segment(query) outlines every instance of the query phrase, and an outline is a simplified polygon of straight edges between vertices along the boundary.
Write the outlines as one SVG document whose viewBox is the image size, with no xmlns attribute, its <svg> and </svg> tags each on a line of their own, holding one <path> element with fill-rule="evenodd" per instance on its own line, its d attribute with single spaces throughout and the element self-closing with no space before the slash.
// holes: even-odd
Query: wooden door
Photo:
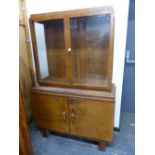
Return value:
<svg viewBox="0 0 155 155">
<path fill-rule="evenodd" d="M 113 128 L 114 110 L 114 104 L 109 102 L 103 101 L 88 100 L 82 99 L 81 100 L 73 98 L 75 99 L 69 99 L 70 120 L 71 134 L 89 138 L 93 138 L 99 140 L 111 141 L 113 136 Z"/>
<path fill-rule="evenodd" d="M 68 57 L 67 55 L 65 41 L 66 43 L 65 35 L 66 31 L 64 27 L 65 23 L 64 18 L 59 18 L 61 19 L 53 19 L 42 21 L 32 21 L 30 22 L 31 34 L 33 46 L 34 55 L 38 81 L 41 85 L 46 84 L 46 85 L 51 84 L 52 86 L 55 85 L 59 85 L 63 86 L 68 84 Z"/>
<path fill-rule="evenodd" d="M 64 97 L 54 96 L 42 94 L 37 94 L 33 93 L 32 96 L 32 107 L 33 109 L 35 122 L 37 126 L 43 128 L 43 129 L 47 129 L 55 131 L 63 132 L 64 133 L 68 133 L 69 131 L 68 114 L 68 108 L 67 99 Z"/>
<path fill-rule="evenodd" d="M 24 0 L 20 0 L 19 3 L 19 66 L 20 70 L 19 71 L 21 82 L 21 87 L 23 95 L 24 105 L 26 109 L 27 122 L 28 121 L 30 121 L 32 116 L 31 101 L 31 96 L 30 92 L 32 87 L 33 80 L 32 82 L 32 64 L 30 45 L 29 46 L 27 40 L 28 42 L 29 38 L 27 24 L 27 19 L 25 10 L 25 2 Z"/>
<path fill-rule="evenodd" d="M 113 37 L 113 15 L 110 13 L 105 13 L 95 11 L 99 14 L 89 15 L 86 13 L 81 13 L 81 15 L 77 17 L 73 16 L 69 18 L 70 22 L 70 37 L 71 43 L 72 67 L 72 82 L 74 86 L 81 86 L 89 88 L 104 88 L 111 89 L 111 85 L 112 63 L 112 58 L 113 48 L 112 50 L 113 41 L 112 43 Z"/>
<path fill-rule="evenodd" d="M 19 154 L 22 155 L 30 155 L 34 154 L 32 152 L 32 147 L 30 139 L 30 137 L 28 129 L 26 114 L 24 104 L 23 96 L 21 87 L 21 83 L 20 82 L 19 101 Z"/>
</svg>

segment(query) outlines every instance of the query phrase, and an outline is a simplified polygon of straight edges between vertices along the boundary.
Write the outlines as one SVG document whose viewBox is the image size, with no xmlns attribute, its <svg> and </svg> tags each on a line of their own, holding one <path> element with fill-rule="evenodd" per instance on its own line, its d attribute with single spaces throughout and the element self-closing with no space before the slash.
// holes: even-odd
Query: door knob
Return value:
<svg viewBox="0 0 155 155">
<path fill-rule="evenodd" d="M 71 116 L 73 119 L 75 116 L 75 114 L 72 113 Z"/>
<path fill-rule="evenodd" d="M 75 123 L 76 120 L 76 116 L 74 111 L 72 111 L 70 115 L 70 117 L 71 123 Z"/>
<path fill-rule="evenodd" d="M 71 52 L 71 48 L 68 48 L 68 52 L 70 53 Z"/>
</svg>

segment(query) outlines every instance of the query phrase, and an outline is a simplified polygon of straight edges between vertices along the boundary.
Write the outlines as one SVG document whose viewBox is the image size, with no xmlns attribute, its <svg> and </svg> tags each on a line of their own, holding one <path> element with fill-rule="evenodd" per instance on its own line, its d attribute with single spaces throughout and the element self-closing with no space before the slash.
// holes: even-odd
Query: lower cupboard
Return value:
<svg viewBox="0 0 155 155">
<path fill-rule="evenodd" d="M 36 89 L 34 88 L 32 91 L 32 105 L 34 116 L 34 120 L 37 127 L 41 128 L 44 136 L 46 136 L 48 131 L 54 131 L 65 134 L 70 135 L 87 138 L 92 140 L 99 141 L 99 147 L 102 151 L 105 147 L 105 142 L 111 142 L 113 138 L 113 134 L 114 112 L 114 91 L 107 93 L 103 93 L 102 100 L 98 91 L 93 93 L 97 96 L 90 96 L 90 94 L 94 94 L 90 91 L 85 97 L 85 92 L 81 92 L 81 96 L 78 96 L 78 93 L 74 93 L 70 94 L 69 92 L 65 93 L 55 92 L 48 90 L 48 91 Z"/>
</svg>

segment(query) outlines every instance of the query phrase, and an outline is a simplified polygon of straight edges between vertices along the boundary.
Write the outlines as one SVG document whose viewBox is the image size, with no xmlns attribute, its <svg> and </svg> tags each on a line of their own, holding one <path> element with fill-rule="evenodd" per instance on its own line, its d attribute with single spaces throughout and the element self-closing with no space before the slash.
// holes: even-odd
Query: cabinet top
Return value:
<svg viewBox="0 0 155 155">
<path fill-rule="evenodd" d="M 34 14 L 31 15 L 30 18 L 31 21 L 41 21 L 53 19 L 58 19 L 63 18 L 68 16 L 69 17 L 87 16 L 103 14 L 108 14 L 108 13 L 113 15 L 114 13 L 112 6 L 105 6 L 103 7 L 104 6 L 100 7 L 86 8 L 80 9 L 68 10 L 62 11 L 50 12 L 46 13 Z"/>
</svg>

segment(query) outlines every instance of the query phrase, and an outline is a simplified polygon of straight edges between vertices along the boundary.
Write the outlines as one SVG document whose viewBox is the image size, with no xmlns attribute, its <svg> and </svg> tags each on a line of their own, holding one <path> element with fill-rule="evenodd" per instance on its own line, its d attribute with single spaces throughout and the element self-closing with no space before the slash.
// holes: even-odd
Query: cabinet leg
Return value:
<svg viewBox="0 0 155 155">
<path fill-rule="evenodd" d="M 48 137 L 49 133 L 47 129 L 43 129 L 41 130 L 43 137 Z"/>
<path fill-rule="evenodd" d="M 106 143 L 105 141 L 99 141 L 99 150 L 103 151 L 104 149 L 105 151 Z"/>
</svg>

